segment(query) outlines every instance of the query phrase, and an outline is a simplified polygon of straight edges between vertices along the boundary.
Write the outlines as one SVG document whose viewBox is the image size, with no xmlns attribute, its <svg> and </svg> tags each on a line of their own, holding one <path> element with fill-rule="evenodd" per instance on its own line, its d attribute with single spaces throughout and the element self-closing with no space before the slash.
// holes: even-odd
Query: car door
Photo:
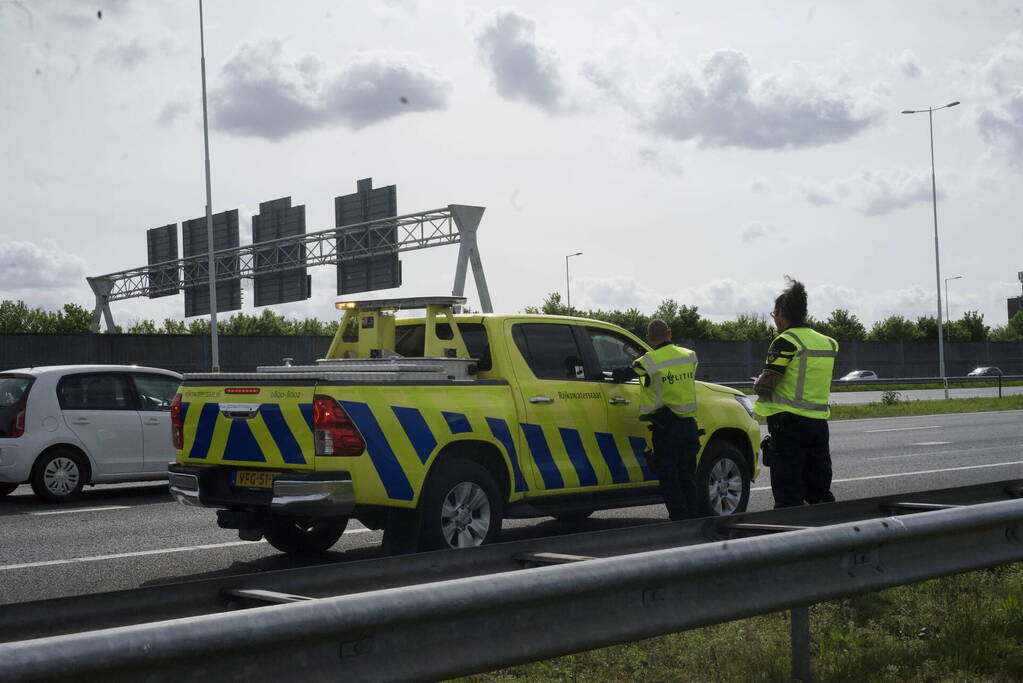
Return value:
<svg viewBox="0 0 1023 683">
<path fill-rule="evenodd" d="M 604 380 L 601 387 L 607 412 L 607 433 L 599 438 L 603 454 L 616 478 L 616 483 L 631 483 L 656 480 L 641 452 L 649 446 L 650 433 L 645 422 L 640 422 L 638 413 L 640 386 L 638 378 L 625 383 L 611 383 L 611 373 L 616 369 L 631 366 L 633 361 L 648 350 L 635 341 L 615 331 L 597 327 L 587 327 L 586 332 Z"/>
<path fill-rule="evenodd" d="M 596 435 L 606 431 L 606 414 L 600 380 L 588 377 L 574 326 L 561 323 L 514 322 L 511 331 L 515 344 L 513 366 L 521 395 L 520 408 L 520 424 L 531 463 L 527 469 L 533 474 L 533 491 L 555 493 L 612 483 L 612 479 L 601 457 Z"/>
<path fill-rule="evenodd" d="M 143 458 L 143 472 L 159 472 L 166 471 L 168 463 L 174 460 L 175 452 L 172 443 L 170 416 L 170 406 L 182 380 L 173 376 L 150 373 L 131 373 L 131 379 L 135 393 L 142 432 Z"/>
<path fill-rule="evenodd" d="M 95 465 L 98 474 L 120 474 L 141 472 L 143 460 L 143 449 L 140 417 L 135 408 L 133 396 L 126 376 L 122 373 L 99 372 L 68 375 L 59 381 L 57 392 L 63 418 L 68 427 L 81 442 Z"/>
</svg>

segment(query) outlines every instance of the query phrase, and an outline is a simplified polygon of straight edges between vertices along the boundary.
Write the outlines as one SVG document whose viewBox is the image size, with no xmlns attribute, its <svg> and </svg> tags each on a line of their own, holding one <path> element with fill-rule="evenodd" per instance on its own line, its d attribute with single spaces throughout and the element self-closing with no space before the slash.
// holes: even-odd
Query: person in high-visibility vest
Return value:
<svg viewBox="0 0 1023 683">
<path fill-rule="evenodd" d="M 695 482 L 696 472 L 696 455 L 699 450 L 699 434 L 696 418 L 696 399 L 695 376 L 698 360 L 695 351 L 672 344 L 670 327 L 662 320 L 656 319 L 650 322 L 647 329 L 647 341 L 653 350 L 637 358 L 630 367 L 616 370 L 613 374 L 615 381 L 625 381 L 638 377 L 641 381 L 639 419 L 649 422 L 652 433 L 653 453 L 650 464 L 659 481 L 659 485 L 671 520 L 680 520 L 700 516 Z"/>
<path fill-rule="evenodd" d="M 807 294 L 803 284 L 786 276 L 788 287 L 777 297 L 772 315 L 778 332 L 769 349 L 765 368 L 755 381 L 754 390 L 759 395 L 754 408 L 756 414 L 766 418 L 770 435 L 771 453 L 770 457 L 771 485 L 776 508 L 835 501 L 831 491 L 832 467 L 829 445 L 830 390 L 838 345 L 835 340 L 806 326 Z"/>
</svg>

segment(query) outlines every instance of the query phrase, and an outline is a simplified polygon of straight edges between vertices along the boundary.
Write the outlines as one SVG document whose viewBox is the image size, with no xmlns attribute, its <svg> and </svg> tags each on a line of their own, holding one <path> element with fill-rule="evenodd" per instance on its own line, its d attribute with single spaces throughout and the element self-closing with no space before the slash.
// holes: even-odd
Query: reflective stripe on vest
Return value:
<svg viewBox="0 0 1023 683">
<path fill-rule="evenodd" d="M 794 396 L 790 398 L 780 395 L 777 390 L 768 397 L 757 402 L 761 409 L 755 412 L 762 415 L 767 415 L 779 411 L 770 409 L 770 404 L 792 408 L 794 412 L 810 417 L 827 418 L 830 414 L 830 407 L 828 403 L 819 403 L 805 400 L 806 380 L 808 373 L 808 366 L 811 358 L 836 358 L 838 346 L 836 341 L 825 335 L 809 330 L 809 332 L 829 344 L 831 349 L 810 349 L 794 330 L 787 330 L 778 336 L 784 337 L 798 347 L 795 355 L 798 359 L 794 391 Z M 828 392 L 830 392 L 830 374 L 827 379 L 828 383 Z M 786 376 L 792 367 L 791 363 L 786 371 Z"/>
<path fill-rule="evenodd" d="M 695 366 L 698 362 L 697 355 L 693 351 L 675 346 L 680 351 L 689 355 L 672 357 L 659 362 L 653 362 L 652 355 L 657 353 L 660 349 L 645 354 L 638 359 L 650 380 L 650 386 L 654 394 L 654 404 L 640 404 L 639 409 L 640 414 L 653 413 L 661 407 L 666 406 L 677 414 L 691 415 L 696 412 L 697 406 L 695 399 L 695 380 L 691 380 L 693 388 L 690 394 L 694 400 L 681 404 L 665 403 L 663 398 L 664 388 L 660 371 L 668 368 L 689 365 Z M 641 390 L 641 398 L 647 398 L 648 394 Z"/>
</svg>

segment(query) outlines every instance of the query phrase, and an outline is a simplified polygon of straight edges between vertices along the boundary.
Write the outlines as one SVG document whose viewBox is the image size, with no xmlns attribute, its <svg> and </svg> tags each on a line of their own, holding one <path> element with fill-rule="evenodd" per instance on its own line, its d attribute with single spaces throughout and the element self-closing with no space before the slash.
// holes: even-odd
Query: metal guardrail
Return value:
<svg viewBox="0 0 1023 683">
<path fill-rule="evenodd" d="M 602 558 L 582 556 L 534 557 L 550 566 L 316 599 L 271 592 L 276 601 L 294 603 L 0 645 L 0 681 L 84 679 L 176 681 L 186 675 L 223 680 L 327 679 L 364 680 L 428 680 L 463 675 L 791 608 L 794 612 L 794 644 L 808 652 L 797 630 L 808 625 L 804 607 L 813 603 L 1023 559 L 1023 499 L 960 506 L 889 499 L 888 507 L 918 513 L 795 530 L 778 524 L 752 524 L 746 519 L 694 520 L 729 534 L 759 534 L 751 537 Z M 1004 482 L 1001 495 L 1019 495 L 1019 482 Z M 443 562 L 444 552 L 415 556 Z M 821 513 L 835 512 L 833 505 L 816 506 Z"/>
<path fill-rule="evenodd" d="M 898 384 L 914 385 L 919 384 L 942 384 L 942 377 L 887 378 L 882 377 L 877 379 L 841 381 L 833 380 L 832 387 L 860 386 L 868 390 L 873 386 L 882 386 Z M 949 383 L 963 383 L 967 384 L 982 383 L 996 383 L 1000 390 L 1004 381 L 1023 381 L 1023 375 L 999 375 L 1001 376 L 951 377 L 946 378 Z M 714 383 L 739 389 L 753 387 L 754 381 L 744 381 L 742 382 L 712 382 Z"/>
</svg>

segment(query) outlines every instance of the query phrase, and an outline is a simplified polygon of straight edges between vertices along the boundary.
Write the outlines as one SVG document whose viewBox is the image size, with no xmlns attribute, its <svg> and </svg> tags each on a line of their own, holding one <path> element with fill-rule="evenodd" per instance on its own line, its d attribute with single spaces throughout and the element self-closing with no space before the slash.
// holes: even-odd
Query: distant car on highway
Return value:
<svg viewBox="0 0 1023 683">
<path fill-rule="evenodd" d="M 70 365 L 26 368 L 0 372 L 0 497 L 9 494 L 21 483 L 29 483 L 37 497 L 55 503 L 76 498 L 86 484 L 167 479 L 167 463 L 176 456 L 172 444 L 169 409 L 182 379 L 177 372 L 150 367 L 107 365 Z"/>
<path fill-rule="evenodd" d="M 853 370 L 837 380 L 838 381 L 852 381 L 873 380 L 877 380 L 878 377 L 874 371 L 864 370 Z"/>
<path fill-rule="evenodd" d="M 972 377 L 987 376 L 1000 376 L 1004 373 L 997 367 L 993 366 L 980 366 L 969 372 L 968 376 Z"/>
</svg>

